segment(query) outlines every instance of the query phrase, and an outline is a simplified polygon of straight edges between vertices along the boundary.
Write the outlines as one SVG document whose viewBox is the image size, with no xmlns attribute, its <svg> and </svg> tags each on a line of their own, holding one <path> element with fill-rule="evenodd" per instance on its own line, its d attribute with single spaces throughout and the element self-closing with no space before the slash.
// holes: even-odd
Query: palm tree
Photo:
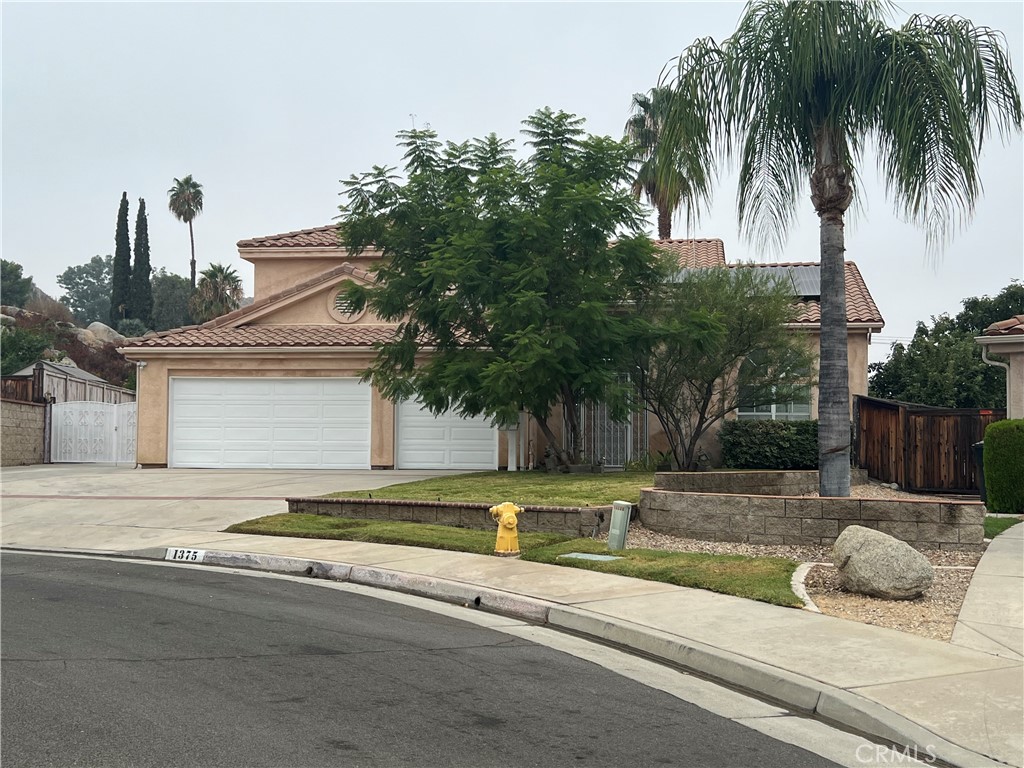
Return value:
<svg viewBox="0 0 1024 768">
<path fill-rule="evenodd" d="M 914 15 L 898 29 L 885 23 L 891 5 L 877 0 L 798 2 L 754 0 L 748 4 L 734 34 L 719 45 L 709 39 L 698 40 L 682 53 L 664 81 L 674 92 L 661 140 L 708 162 L 707 173 L 714 173 L 713 150 L 739 160 L 738 218 L 745 237 L 781 248 L 806 180 L 810 183 L 811 200 L 820 219 L 821 301 L 819 420 L 820 494 L 848 497 L 850 484 L 850 422 L 844 270 L 844 214 L 855 197 L 854 178 L 870 147 L 898 213 L 925 228 L 928 253 L 938 253 L 959 224 L 969 219 L 981 189 L 977 163 L 984 140 L 994 128 L 1005 138 L 1022 127 L 1021 100 L 1002 34 L 959 17 Z"/>
<path fill-rule="evenodd" d="M 663 240 L 671 238 L 672 216 L 680 206 L 684 196 L 691 200 L 696 197 L 702 202 L 708 202 L 710 191 L 704 169 L 707 165 L 698 163 L 688 169 L 685 164 L 691 154 L 673 150 L 662 138 L 662 130 L 672 104 L 672 90 L 667 87 L 655 87 L 648 93 L 634 93 L 632 104 L 633 113 L 625 124 L 625 137 L 636 145 L 637 153 L 636 179 L 634 183 L 634 192 L 638 199 L 642 194 L 657 211 L 658 238 Z M 687 224 L 700 208 L 692 203 L 687 208 Z"/>
<path fill-rule="evenodd" d="M 194 180 L 191 174 L 181 179 L 175 178 L 173 187 L 168 190 L 168 206 L 173 215 L 180 221 L 187 223 L 189 227 L 191 250 L 191 288 L 196 289 L 196 268 L 194 238 L 192 223 L 193 219 L 203 211 L 203 198 L 202 185 Z"/>
<path fill-rule="evenodd" d="M 202 272 L 196 290 L 190 300 L 190 309 L 193 319 L 200 324 L 238 308 L 243 297 L 243 291 L 240 278 L 234 268 L 220 264 L 212 264 Z"/>
</svg>

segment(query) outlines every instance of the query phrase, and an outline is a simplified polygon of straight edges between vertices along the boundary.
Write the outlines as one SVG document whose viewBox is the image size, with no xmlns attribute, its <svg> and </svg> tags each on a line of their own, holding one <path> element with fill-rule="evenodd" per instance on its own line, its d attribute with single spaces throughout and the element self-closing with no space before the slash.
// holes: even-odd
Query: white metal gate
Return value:
<svg viewBox="0 0 1024 768">
<path fill-rule="evenodd" d="M 85 401 L 52 404 L 51 439 L 51 461 L 55 463 L 136 463 L 136 429 L 137 405 L 134 401 L 119 404 Z"/>
</svg>

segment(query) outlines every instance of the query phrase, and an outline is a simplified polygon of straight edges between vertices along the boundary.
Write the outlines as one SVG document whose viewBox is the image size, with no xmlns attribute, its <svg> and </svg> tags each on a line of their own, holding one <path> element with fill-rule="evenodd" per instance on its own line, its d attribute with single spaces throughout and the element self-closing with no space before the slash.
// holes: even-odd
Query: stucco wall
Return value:
<svg viewBox="0 0 1024 768">
<path fill-rule="evenodd" d="M 260 248 L 258 249 L 239 249 L 240 257 L 254 264 L 254 299 L 260 299 L 286 289 L 347 262 L 361 269 L 369 270 L 379 262 L 379 255 L 373 251 L 356 258 L 349 258 L 336 249 L 311 249 L 307 251 L 289 249 L 282 251 Z"/>
<path fill-rule="evenodd" d="M 330 286 L 286 307 L 276 310 L 271 314 L 253 319 L 251 325 L 335 325 L 340 323 L 331 313 L 330 309 L 341 284 Z M 380 320 L 369 311 L 365 311 L 361 316 L 347 325 L 380 324 Z"/>
<path fill-rule="evenodd" d="M 0 465 L 5 466 L 40 464 L 44 462 L 44 439 L 45 405 L 17 401 L 1 400 L 0 405 Z"/>
</svg>

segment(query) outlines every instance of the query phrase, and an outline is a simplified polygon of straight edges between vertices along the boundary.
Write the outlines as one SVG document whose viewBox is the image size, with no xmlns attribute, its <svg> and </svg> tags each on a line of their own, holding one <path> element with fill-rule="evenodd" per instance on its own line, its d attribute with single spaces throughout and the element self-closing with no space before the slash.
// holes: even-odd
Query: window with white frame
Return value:
<svg viewBox="0 0 1024 768">
<path fill-rule="evenodd" d="M 791 421 L 807 420 L 811 419 L 810 396 L 810 387 L 802 388 L 798 396 L 787 402 L 773 402 L 769 404 L 753 405 L 744 404 L 744 396 L 742 390 L 740 394 L 740 405 L 737 411 L 737 418 L 743 420 L 768 420 Z M 745 366 L 761 364 L 755 352 L 742 364 Z"/>
</svg>

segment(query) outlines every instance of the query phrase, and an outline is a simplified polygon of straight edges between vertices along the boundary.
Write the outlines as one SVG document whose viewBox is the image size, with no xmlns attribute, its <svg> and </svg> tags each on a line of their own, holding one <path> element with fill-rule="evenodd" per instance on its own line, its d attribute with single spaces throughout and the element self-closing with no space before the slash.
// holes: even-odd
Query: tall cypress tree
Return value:
<svg viewBox="0 0 1024 768">
<path fill-rule="evenodd" d="M 127 316 L 140 320 L 148 328 L 152 326 L 153 298 L 151 280 L 150 252 L 148 234 L 148 223 L 145 200 L 140 197 L 135 228 L 134 253 L 134 261 L 131 273 L 130 292 Z"/>
<path fill-rule="evenodd" d="M 129 204 L 126 192 L 123 192 L 117 219 L 115 243 L 115 251 L 112 267 L 112 285 L 110 318 L 112 327 L 116 328 L 121 319 L 129 316 L 127 312 L 130 294 L 131 274 L 131 250 L 128 225 Z"/>
</svg>

